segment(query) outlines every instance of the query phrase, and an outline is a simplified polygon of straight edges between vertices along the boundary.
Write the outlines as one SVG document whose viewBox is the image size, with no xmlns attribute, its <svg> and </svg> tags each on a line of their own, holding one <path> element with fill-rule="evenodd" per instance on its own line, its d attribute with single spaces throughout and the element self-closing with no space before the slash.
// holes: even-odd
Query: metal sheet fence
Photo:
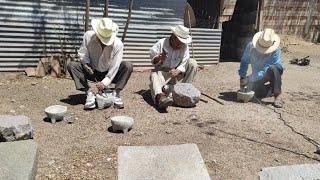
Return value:
<svg viewBox="0 0 320 180">
<path fill-rule="evenodd" d="M 75 53 L 79 47 L 82 40 L 84 25 L 85 1 L 69 0 L 61 0 L 57 1 L 41 0 L 32 1 L 22 0 L 18 1 L 10 0 L 2 0 L 0 3 L 0 71 L 14 71 L 21 70 L 26 67 L 32 67 L 36 65 L 41 57 L 48 56 L 61 53 L 63 51 L 67 53 Z M 139 1 L 135 4 L 129 29 L 124 43 L 125 45 L 124 60 L 128 60 L 133 62 L 135 66 L 150 66 L 149 59 L 147 55 L 149 49 L 156 41 L 164 35 L 169 35 L 168 26 L 179 24 L 183 24 L 182 15 L 184 9 L 180 6 L 184 6 L 185 0 L 170 1 L 166 0 L 162 3 L 148 0 L 144 3 L 151 7 L 143 7 L 143 2 Z M 200 63 L 208 64 L 217 63 L 219 58 L 220 38 L 221 30 L 211 30 L 195 29 L 194 32 L 195 51 L 199 58 Z M 122 36 L 123 30 L 127 16 L 126 1 L 118 0 L 110 0 L 109 12 L 109 16 L 119 25 L 120 29 L 118 36 Z M 90 11 L 90 17 L 101 17 L 103 13 L 103 5 L 99 0 L 92 1 Z M 164 34 L 158 33 L 163 31 L 167 32 Z"/>
</svg>

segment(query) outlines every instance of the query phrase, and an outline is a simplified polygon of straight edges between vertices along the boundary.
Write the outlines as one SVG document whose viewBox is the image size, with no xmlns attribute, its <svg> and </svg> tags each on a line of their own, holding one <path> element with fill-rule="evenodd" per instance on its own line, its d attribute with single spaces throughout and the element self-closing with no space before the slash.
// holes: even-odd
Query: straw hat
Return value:
<svg viewBox="0 0 320 180">
<path fill-rule="evenodd" d="M 171 27 L 172 34 L 173 33 L 179 40 L 179 41 L 185 44 L 191 43 L 192 39 L 190 35 L 189 34 L 189 29 L 181 25 L 177 25 L 179 26 Z"/>
<path fill-rule="evenodd" d="M 103 18 L 99 19 L 92 19 L 91 23 L 92 27 L 100 41 L 104 44 L 108 46 L 112 44 L 118 32 L 118 25 L 115 23 L 109 18 Z"/>
<path fill-rule="evenodd" d="M 263 54 L 268 54 L 273 52 L 279 47 L 280 43 L 280 37 L 276 34 L 274 30 L 269 28 L 267 28 L 263 31 L 261 31 L 255 34 L 252 41 L 254 49 L 255 47 L 257 51 Z"/>
</svg>

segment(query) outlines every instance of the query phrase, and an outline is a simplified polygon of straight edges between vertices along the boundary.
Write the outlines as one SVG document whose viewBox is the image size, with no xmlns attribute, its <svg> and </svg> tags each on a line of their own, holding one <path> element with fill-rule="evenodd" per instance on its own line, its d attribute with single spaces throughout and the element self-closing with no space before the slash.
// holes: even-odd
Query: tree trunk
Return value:
<svg viewBox="0 0 320 180">
<path fill-rule="evenodd" d="M 108 17 L 108 12 L 109 0 L 105 0 L 105 2 L 104 6 L 105 4 L 104 9 L 104 13 L 103 17 Z"/>
<path fill-rule="evenodd" d="M 128 28 L 131 18 L 132 11 L 133 1 L 134 0 L 129 0 L 129 6 L 128 4 L 129 8 L 128 6 L 129 10 L 128 15 L 126 23 L 123 34 L 122 38 L 122 42 L 124 42 Z"/>
<path fill-rule="evenodd" d="M 85 21 L 85 32 L 88 31 L 89 23 L 89 19 L 90 5 L 90 0 L 86 0 L 86 6 Z"/>
</svg>

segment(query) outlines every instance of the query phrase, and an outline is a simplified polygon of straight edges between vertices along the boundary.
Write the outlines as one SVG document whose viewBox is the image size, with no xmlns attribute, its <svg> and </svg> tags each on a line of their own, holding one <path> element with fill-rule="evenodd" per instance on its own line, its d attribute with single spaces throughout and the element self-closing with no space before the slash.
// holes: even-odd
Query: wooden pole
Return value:
<svg viewBox="0 0 320 180">
<path fill-rule="evenodd" d="M 259 0 L 258 7 L 258 12 L 256 22 L 256 30 L 259 31 L 261 30 L 262 26 L 263 14 L 264 0 Z"/>
<path fill-rule="evenodd" d="M 308 7 L 307 18 L 306 22 L 303 36 L 306 38 L 308 37 L 310 31 L 311 21 L 312 11 L 314 7 L 313 8 L 314 0 L 309 0 L 308 3 Z"/>
<path fill-rule="evenodd" d="M 189 23 L 190 35 L 192 38 L 192 32 L 191 21 L 189 9 L 187 9 Z M 194 53 L 193 40 L 191 41 L 192 53 L 192 57 L 194 60 Z"/>
<path fill-rule="evenodd" d="M 108 12 L 109 0 L 105 0 L 104 7 L 104 13 L 103 17 L 108 17 Z"/>
<path fill-rule="evenodd" d="M 122 42 L 124 42 L 127 32 L 128 28 L 131 18 L 133 4 L 133 0 L 129 0 L 128 8 L 129 10 L 127 19 L 123 34 L 122 38 Z"/>
<path fill-rule="evenodd" d="M 86 6 L 85 21 L 85 32 L 88 31 L 89 23 L 89 19 L 90 5 L 90 0 L 86 0 Z"/>
</svg>

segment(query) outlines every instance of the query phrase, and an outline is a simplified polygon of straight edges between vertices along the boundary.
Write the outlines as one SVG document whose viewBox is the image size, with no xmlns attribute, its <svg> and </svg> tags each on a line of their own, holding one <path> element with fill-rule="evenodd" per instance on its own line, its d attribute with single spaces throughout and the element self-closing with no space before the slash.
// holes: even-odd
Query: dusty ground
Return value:
<svg viewBox="0 0 320 180">
<path fill-rule="evenodd" d="M 164 145 L 191 143 L 197 143 L 212 179 L 257 179 L 261 167 L 309 163 L 316 163 L 320 160 L 320 156 L 314 153 L 315 147 L 300 136 L 294 133 L 279 120 L 279 116 L 272 110 L 255 103 L 244 104 L 235 102 L 235 92 L 238 88 L 238 80 L 237 73 L 238 63 L 221 63 L 218 65 L 207 68 L 197 76 L 196 85 L 202 92 L 214 97 L 220 97 L 225 102 L 224 106 L 204 97 L 209 103 L 200 102 L 195 108 L 187 109 L 175 107 L 170 107 L 165 115 L 152 108 L 148 90 L 148 73 L 134 73 L 122 95 L 125 101 L 125 109 L 121 110 L 112 109 L 87 111 L 82 110 L 85 97 L 75 91 L 73 81 L 66 79 L 44 78 L 39 79 L 7 74 L 0 74 L 0 114 L 26 115 L 31 118 L 35 129 L 35 140 L 39 146 L 39 158 L 37 179 L 117 179 L 117 146 Z M 283 84 L 285 107 L 281 110 L 276 110 L 282 113 L 284 119 L 298 131 L 320 142 L 319 126 L 320 100 L 320 46 L 307 43 L 302 43 L 298 45 L 289 45 L 288 49 L 291 53 L 284 54 L 283 59 L 286 69 L 283 78 Z M 77 119 L 74 124 L 59 122 L 54 125 L 44 121 L 44 108 L 55 104 L 59 104 L 68 106 L 69 111 L 75 113 Z M 125 135 L 112 133 L 107 130 L 110 125 L 110 120 L 104 117 L 126 115 L 134 117 L 136 121 L 134 128 L 131 132 Z M 293 57 L 301 57 L 311 55 L 311 66 L 301 67 L 289 64 L 288 60 Z M 198 121 L 191 121 L 187 118 L 193 113 L 199 117 Z M 272 102 L 272 99 L 266 99 L 265 102 Z M 274 108 L 269 103 L 268 107 Z"/>
</svg>

